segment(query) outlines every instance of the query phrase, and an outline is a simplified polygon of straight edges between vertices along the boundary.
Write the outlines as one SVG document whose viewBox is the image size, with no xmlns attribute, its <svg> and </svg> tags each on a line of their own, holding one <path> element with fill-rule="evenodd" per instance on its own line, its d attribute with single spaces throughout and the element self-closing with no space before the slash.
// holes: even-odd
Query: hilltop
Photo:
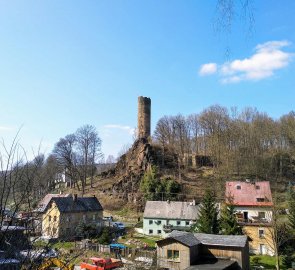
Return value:
<svg viewBox="0 0 295 270">
<path fill-rule="evenodd" d="M 177 198 L 183 200 L 190 200 L 194 199 L 198 202 L 200 202 L 205 191 L 208 187 L 213 189 L 220 200 L 224 197 L 225 181 L 230 180 L 245 180 L 249 175 L 238 175 L 234 173 L 227 175 L 223 174 L 211 165 L 203 166 L 196 164 L 196 166 L 185 166 L 178 163 L 177 155 L 172 151 L 168 149 L 162 149 L 159 145 L 149 142 L 146 138 L 141 138 L 136 140 L 127 153 L 121 156 L 114 168 L 105 171 L 95 177 L 93 182 L 93 186 L 87 185 L 84 195 L 96 195 L 100 200 L 106 210 L 121 210 L 127 204 L 129 209 L 140 212 L 144 204 L 142 192 L 140 190 L 140 182 L 145 172 L 152 166 L 157 166 L 159 173 L 159 181 L 166 179 L 173 179 L 181 185 L 181 190 Z M 276 187 L 283 192 L 285 188 L 285 181 Z M 62 192 L 81 193 L 76 189 L 67 189 Z M 253 179 L 256 180 L 268 180 L 273 181 L 273 179 Z"/>
</svg>

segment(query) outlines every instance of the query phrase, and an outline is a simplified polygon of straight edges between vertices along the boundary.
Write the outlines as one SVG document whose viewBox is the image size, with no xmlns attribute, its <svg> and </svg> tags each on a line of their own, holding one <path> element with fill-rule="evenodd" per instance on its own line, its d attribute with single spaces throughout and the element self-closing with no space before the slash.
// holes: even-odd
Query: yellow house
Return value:
<svg viewBox="0 0 295 270">
<path fill-rule="evenodd" d="M 77 195 L 67 197 L 52 197 L 50 201 L 42 213 L 42 236 L 52 238 L 70 238 L 75 235 L 77 226 L 82 223 L 95 225 L 99 230 L 103 224 L 102 220 L 103 216 L 103 209 L 99 201 L 95 196 L 91 197 L 77 197 Z"/>
<path fill-rule="evenodd" d="M 275 252 L 274 251 L 274 243 L 272 235 L 273 235 L 273 229 L 271 225 L 272 224 L 245 224 L 243 227 L 243 233 L 249 237 L 249 244 L 250 252 L 256 254 L 267 254 L 273 256 Z"/>
</svg>

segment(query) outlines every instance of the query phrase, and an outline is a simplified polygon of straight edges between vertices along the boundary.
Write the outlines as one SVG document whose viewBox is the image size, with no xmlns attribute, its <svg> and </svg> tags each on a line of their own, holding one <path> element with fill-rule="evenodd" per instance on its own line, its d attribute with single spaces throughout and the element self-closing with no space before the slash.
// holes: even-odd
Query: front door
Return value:
<svg viewBox="0 0 295 270">
<path fill-rule="evenodd" d="M 266 255 L 266 246 L 264 244 L 260 244 L 260 254 L 262 255 Z"/>
<path fill-rule="evenodd" d="M 248 212 L 243 212 L 244 217 L 244 221 L 247 222 L 248 222 Z"/>
</svg>

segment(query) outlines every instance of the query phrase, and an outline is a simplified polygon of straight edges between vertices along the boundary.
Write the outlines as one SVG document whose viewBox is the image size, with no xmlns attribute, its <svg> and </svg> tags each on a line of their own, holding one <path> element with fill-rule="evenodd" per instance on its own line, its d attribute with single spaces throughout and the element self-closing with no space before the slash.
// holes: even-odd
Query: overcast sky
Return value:
<svg viewBox="0 0 295 270">
<path fill-rule="evenodd" d="M 275 118 L 294 110 L 295 90 L 295 66 L 294 62 L 295 44 L 295 1 L 259 0 L 251 0 L 255 21 L 253 32 L 248 31 L 248 20 L 238 14 L 234 19 L 230 34 L 225 31 L 216 31 L 214 24 L 218 18 L 216 7 L 217 0 L 195 1 L 150 0 L 146 1 L 114 0 L 99 1 L 53 0 L 18 1 L 2 0 L 0 5 L 0 136 L 8 146 L 20 128 L 19 141 L 31 157 L 41 143 L 41 152 L 50 153 L 55 143 L 62 137 L 73 132 L 83 124 L 90 124 L 96 127 L 103 142 L 102 149 L 106 157 L 110 154 L 116 156 L 122 146 L 132 141 L 132 134 L 137 122 L 137 97 L 141 95 L 150 97 L 152 101 L 152 126 L 154 130 L 158 118 L 167 115 L 198 113 L 210 105 L 219 104 L 227 107 L 236 106 L 241 109 L 247 106 L 253 106 Z M 234 1 L 238 10 L 240 1 Z"/>
</svg>

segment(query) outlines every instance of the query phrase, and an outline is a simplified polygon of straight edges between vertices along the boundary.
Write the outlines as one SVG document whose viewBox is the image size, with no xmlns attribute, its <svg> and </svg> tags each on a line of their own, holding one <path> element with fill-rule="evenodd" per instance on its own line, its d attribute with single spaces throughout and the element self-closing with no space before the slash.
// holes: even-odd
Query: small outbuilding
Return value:
<svg viewBox="0 0 295 270">
<path fill-rule="evenodd" d="M 157 256 L 158 266 L 165 269 L 194 269 L 198 270 L 209 269 L 213 270 L 214 269 L 237 269 L 249 270 L 249 250 L 247 236 L 225 235 L 218 235 L 198 233 L 192 233 L 173 231 L 167 238 L 157 241 Z"/>
</svg>

